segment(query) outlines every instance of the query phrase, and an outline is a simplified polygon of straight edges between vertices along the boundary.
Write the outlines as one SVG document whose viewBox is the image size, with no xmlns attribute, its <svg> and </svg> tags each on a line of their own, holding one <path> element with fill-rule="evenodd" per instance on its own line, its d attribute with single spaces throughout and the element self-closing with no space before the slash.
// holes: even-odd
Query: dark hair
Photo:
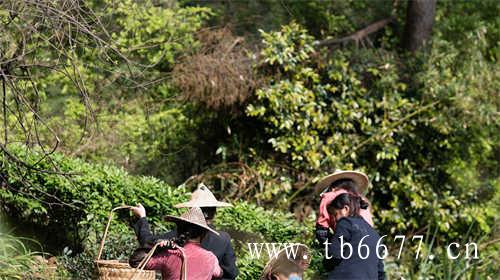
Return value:
<svg viewBox="0 0 500 280">
<path fill-rule="evenodd" d="M 338 188 L 343 189 L 352 193 L 359 193 L 359 187 L 356 182 L 351 179 L 340 179 L 332 182 L 329 187 L 330 190 Z"/>
<path fill-rule="evenodd" d="M 202 240 L 205 235 L 206 235 L 207 231 L 206 229 L 196 225 L 190 223 L 184 222 L 178 222 L 176 223 L 177 227 L 176 229 L 177 235 L 175 239 L 174 237 L 174 241 L 178 246 L 183 247 L 188 240 L 194 238 L 201 237 Z"/>
<path fill-rule="evenodd" d="M 206 220 L 212 220 L 214 217 L 216 213 L 216 207 L 201 207 L 201 209 L 203 213 Z"/>
<path fill-rule="evenodd" d="M 348 206 L 350 210 L 349 211 L 348 216 L 359 216 L 360 209 L 368 209 L 368 203 L 359 196 L 351 193 L 345 193 L 338 195 L 327 207 L 328 212 L 333 212 L 330 210 L 338 210 L 342 209 L 346 206 Z"/>
</svg>

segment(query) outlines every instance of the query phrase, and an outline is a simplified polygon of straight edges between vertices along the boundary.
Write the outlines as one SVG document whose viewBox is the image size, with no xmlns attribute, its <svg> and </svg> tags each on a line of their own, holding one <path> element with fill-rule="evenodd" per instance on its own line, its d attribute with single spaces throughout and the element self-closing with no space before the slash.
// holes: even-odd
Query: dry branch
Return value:
<svg viewBox="0 0 500 280">
<path fill-rule="evenodd" d="M 391 17 L 380 20 L 373 23 L 359 30 L 348 36 L 334 39 L 334 38 L 327 39 L 317 42 L 316 46 L 318 49 L 325 46 L 330 47 L 334 45 L 341 44 L 345 44 L 349 42 L 354 41 L 357 47 L 361 41 L 369 35 L 383 28 L 394 20 L 394 17 Z"/>
<path fill-rule="evenodd" d="M 65 176 L 72 185 L 71 173 L 62 172 L 51 156 L 61 142 L 56 132 L 48 123 L 41 111 L 42 93 L 41 78 L 56 73 L 63 76 L 78 94 L 86 109 L 85 126 L 92 118 L 91 98 L 81 67 L 98 67 L 83 64 L 79 59 L 79 51 L 83 49 L 93 49 L 100 55 L 99 66 L 109 64 L 112 68 L 117 60 L 121 60 L 128 68 L 129 60 L 116 47 L 105 27 L 94 12 L 86 5 L 85 1 L 73 0 L 6 0 L 0 2 L 1 15 L 0 20 L 0 49 L 1 111 L 0 117 L 3 129 L 0 134 L 3 139 L 0 145 L 0 152 L 4 158 L 16 166 L 17 174 L 21 178 L 32 172 L 50 173 Z M 9 145 L 15 142 L 25 144 L 27 149 L 35 149 L 40 156 L 35 162 L 27 161 L 11 152 Z M 22 180 L 25 185 L 49 196 L 49 194 L 44 193 L 43 186 L 31 186 L 27 180 Z M 53 196 L 56 205 L 73 206 Z M 40 168 L 38 164 L 43 161 L 48 162 L 50 167 Z"/>
</svg>

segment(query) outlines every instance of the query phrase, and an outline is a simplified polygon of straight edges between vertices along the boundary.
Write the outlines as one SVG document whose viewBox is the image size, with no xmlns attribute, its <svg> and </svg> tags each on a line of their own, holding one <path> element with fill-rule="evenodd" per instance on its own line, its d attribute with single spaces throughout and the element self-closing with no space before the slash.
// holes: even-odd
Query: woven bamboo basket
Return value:
<svg viewBox="0 0 500 280">
<path fill-rule="evenodd" d="M 132 268 L 128 263 L 128 262 L 116 260 L 101 260 L 102 253 L 105 242 L 114 211 L 121 209 L 129 209 L 131 206 L 120 206 L 111 210 L 105 230 L 103 238 L 100 245 L 98 255 L 95 261 L 99 280 L 155 280 L 155 271 L 149 270 L 144 270 L 144 267 L 152 256 L 157 246 L 156 244 L 136 268 Z"/>
</svg>

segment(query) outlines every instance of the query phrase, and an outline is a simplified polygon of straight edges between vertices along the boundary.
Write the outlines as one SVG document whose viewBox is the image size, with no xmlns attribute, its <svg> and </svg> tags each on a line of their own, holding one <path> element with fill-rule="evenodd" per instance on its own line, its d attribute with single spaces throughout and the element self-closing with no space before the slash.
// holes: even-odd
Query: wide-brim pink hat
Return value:
<svg viewBox="0 0 500 280">
<path fill-rule="evenodd" d="M 342 179 L 350 179 L 354 181 L 360 189 L 357 190 L 361 193 L 365 193 L 370 183 L 368 177 L 365 173 L 357 171 L 350 171 L 338 170 L 333 173 L 324 177 L 316 184 L 315 189 L 315 193 L 320 193 L 324 192 L 326 188 L 327 188 L 335 181 Z"/>
<path fill-rule="evenodd" d="M 229 207 L 233 206 L 229 203 L 218 201 L 213 194 L 202 182 L 195 191 L 191 194 L 191 198 L 189 201 L 180 203 L 173 206 L 177 208 L 192 207 Z"/>
<path fill-rule="evenodd" d="M 178 222 L 180 221 L 196 225 L 203 228 L 208 230 L 216 234 L 217 235 L 219 235 L 219 233 L 211 228 L 210 228 L 206 222 L 204 215 L 202 211 L 199 207 L 192 207 L 187 211 L 180 216 L 179 217 L 171 215 L 168 215 L 164 217 L 167 221 Z"/>
</svg>

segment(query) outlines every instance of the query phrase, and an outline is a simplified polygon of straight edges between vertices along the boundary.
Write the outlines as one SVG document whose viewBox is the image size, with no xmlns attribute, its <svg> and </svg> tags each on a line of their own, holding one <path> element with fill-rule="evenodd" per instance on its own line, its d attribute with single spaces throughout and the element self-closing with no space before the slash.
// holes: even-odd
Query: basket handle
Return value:
<svg viewBox="0 0 500 280">
<path fill-rule="evenodd" d="M 183 248 L 178 247 L 181 252 L 182 256 L 181 277 L 181 280 L 187 280 L 187 261 Z"/>
<path fill-rule="evenodd" d="M 110 212 L 103 237 L 100 244 L 98 255 L 96 260 L 100 260 L 104 246 L 108 233 L 110 224 L 113 216 L 113 212 L 117 210 L 124 209 L 129 209 L 133 206 L 124 205 L 113 208 Z M 133 280 L 138 275 L 137 271 L 142 271 L 146 265 L 153 255 L 154 251 L 155 251 L 159 244 L 160 243 L 156 243 L 151 249 L 146 256 L 140 263 L 136 272 L 132 278 Z M 176 247 L 180 250 L 182 257 L 182 261 L 181 274 L 182 280 L 187 280 L 187 260 L 185 256 L 184 251 L 181 247 Z"/>
<path fill-rule="evenodd" d="M 157 247 L 158 247 L 159 243 L 156 243 L 150 250 L 148 253 L 139 264 L 137 267 L 137 269 L 142 271 L 153 255 L 154 252 Z"/>
<path fill-rule="evenodd" d="M 136 271 L 131 279 L 131 280 L 135 280 L 135 279 L 139 274 L 138 272 L 142 271 L 153 255 L 154 251 L 158 247 L 159 243 L 156 243 L 140 263 L 137 267 Z M 175 245 L 173 247 L 181 252 L 182 265 L 181 263 L 181 280 L 187 280 L 187 261 L 183 248 L 179 246 Z"/>
<path fill-rule="evenodd" d="M 110 212 L 105 230 L 104 235 L 101 241 L 99 249 L 97 259 L 95 260 L 100 260 L 102 255 L 102 253 L 106 238 L 107 238 L 109 227 L 113 216 L 113 212 L 120 209 L 129 209 L 133 206 L 124 205 L 123 206 L 119 206 L 112 209 Z"/>
<path fill-rule="evenodd" d="M 140 263 L 137 268 L 137 270 L 134 274 L 134 275 L 131 279 L 131 280 L 135 280 L 135 279 L 139 274 L 138 272 L 142 271 L 153 255 L 154 251 L 158 247 L 159 243 L 156 243 L 141 262 Z M 173 247 L 177 249 L 181 252 L 182 259 L 181 274 L 181 280 L 187 280 L 187 261 L 183 248 L 182 248 L 178 246 Z"/>
</svg>

